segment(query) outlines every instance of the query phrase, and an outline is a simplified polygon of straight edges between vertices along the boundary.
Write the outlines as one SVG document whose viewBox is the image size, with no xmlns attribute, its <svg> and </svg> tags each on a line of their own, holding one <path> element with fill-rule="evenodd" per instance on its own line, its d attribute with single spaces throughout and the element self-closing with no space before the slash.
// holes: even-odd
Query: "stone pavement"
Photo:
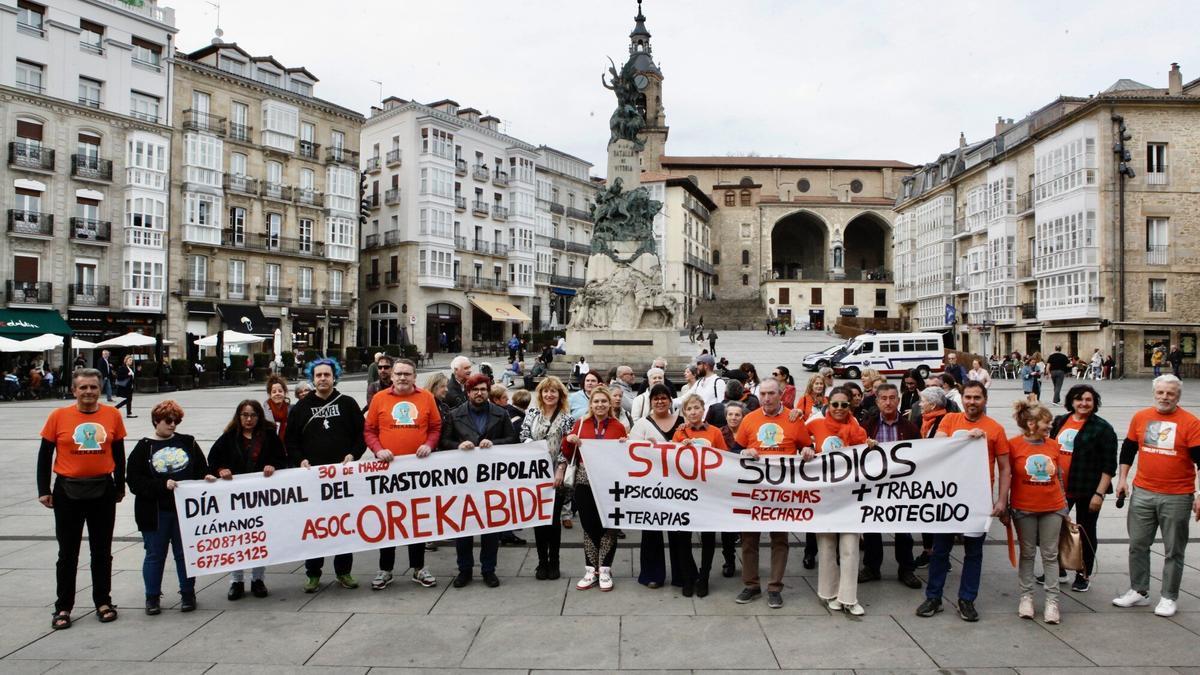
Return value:
<svg viewBox="0 0 1200 675">
<path fill-rule="evenodd" d="M 564 532 L 563 580 L 535 581 L 536 552 L 528 549 L 501 548 L 498 571 L 503 586 L 490 590 L 478 582 L 461 590 L 448 587 L 455 563 L 451 545 L 429 554 L 428 567 L 439 576 L 439 586 L 427 590 L 400 579 L 384 592 L 373 592 L 366 586 L 376 569 L 374 552 L 358 553 L 354 572 L 364 587 L 351 591 L 327 585 L 314 595 L 301 593 L 302 563 L 276 565 L 268 571 L 269 598 L 227 602 L 225 576 L 200 577 L 198 612 L 179 614 L 172 570 L 165 575 L 164 613 L 156 618 L 143 615 L 142 545 L 133 520 L 131 497 L 119 506 L 114 557 L 114 599 L 123 612 L 119 621 L 102 626 L 88 609 L 90 598 L 86 553 L 81 562 L 76 623 L 69 631 L 50 631 L 55 553 L 52 513 L 35 502 L 34 472 L 38 433 L 48 411 L 62 402 L 43 401 L 0 404 L 0 461 L 7 467 L 0 484 L 0 673 L 96 671 L 197 673 L 386 672 L 549 672 L 553 671 L 776 672 L 789 670 L 1058 672 L 1089 668 L 1156 673 L 1200 668 L 1200 556 L 1194 554 L 1184 578 L 1179 614 L 1170 620 L 1154 617 L 1150 607 L 1119 611 L 1109 600 L 1127 587 L 1124 516 L 1109 499 L 1101 516 L 1099 570 L 1090 593 L 1063 592 L 1064 623 L 1056 627 L 1016 618 L 1017 577 L 1007 560 L 998 526 L 986 548 L 979 624 L 966 624 L 949 612 L 927 620 L 912 614 L 923 595 L 894 582 L 895 569 L 888 553 L 883 580 L 860 587 L 866 617 L 833 616 L 815 598 L 816 572 L 802 569 L 799 550 L 793 547 L 782 610 L 769 610 L 763 601 L 741 606 L 731 601 L 741 583 L 715 575 L 708 598 L 685 598 L 673 587 L 651 591 L 635 584 L 637 533 L 631 531 L 616 555 L 616 590 L 577 592 L 572 586 L 582 567 L 579 526 Z M 747 332 L 721 334 L 717 354 L 756 363 L 763 375 L 782 362 L 801 380 L 800 358 L 834 339 L 823 334 L 791 333 L 782 338 Z M 195 434 L 206 449 L 229 420 L 238 399 L 264 397 L 257 387 L 183 392 L 175 395 L 187 412 L 180 431 Z M 1121 433 L 1134 411 L 1150 402 L 1148 379 L 1100 383 L 1104 414 Z M 993 415 L 1016 433 L 1006 405 L 1019 395 L 1019 386 L 1010 380 L 992 387 Z M 150 432 L 149 408 L 158 396 L 138 396 L 129 434 L 135 438 Z M 366 385 L 361 378 L 344 382 L 343 392 L 362 398 Z M 1162 561 L 1161 546 L 1154 547 L 1154 600 Z M 699 347 L 681 338 L 680 353 L 699 353 Z M 954 573 L 947 593 L 958 587 Z"/>
</svg>

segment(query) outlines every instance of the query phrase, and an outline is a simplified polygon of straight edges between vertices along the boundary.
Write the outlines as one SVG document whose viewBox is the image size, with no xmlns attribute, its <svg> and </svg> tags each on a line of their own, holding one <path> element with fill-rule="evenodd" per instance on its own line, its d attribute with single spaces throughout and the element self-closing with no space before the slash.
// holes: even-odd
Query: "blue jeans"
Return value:
<svg viewBox="0 0 1200 675">
<path fill-rule="evenodd" d="M 974 601 L 978 594 L 980 583 L 984 540 L 984 536 L 975 537 L 963 536 L 964 556 L 958 596 L 960 600 Z M 930 599 L 941 599 L 949 569 L 949 553 L 953 546 L 956 534 L 933 534 L 933 553 L 930 560 L 926 590 L 926 597 Z"/>
<path fill-rule="evenodd" d="M 497 562 L 499 545 L 499 533 L 490 533 L 480 535 L 480 569 L 482 574 L 494 573 Z M 460 572 L 471 574 L 474 566 L 473 543 L 474 537 L 463 537 L 455 540 L 455 545 L 457 557 L 457 565 Z"/>
<path fill-rule="evenodd" d="M 108 402 L 111 402 L 113 399 L 113 394 L 112 383 L 111 379 L 106 377 L 107 378 L 103 378 L 102 387 L 102 392 Z"/>
<path fill-rule="evenodd" d="M 143 564 L 143 576 L 146 596 L 151 597 L 161 597 L 162 578 L 164 574 L 168 547 L 172 549 L 181 594 L 195 593 L 195 579 L 187 576 L 181 535 L 177 513 L 160 510 L 158 514 L 158 526 L 156 530 L 142 532 L 146 554 Z"/>
</svg>

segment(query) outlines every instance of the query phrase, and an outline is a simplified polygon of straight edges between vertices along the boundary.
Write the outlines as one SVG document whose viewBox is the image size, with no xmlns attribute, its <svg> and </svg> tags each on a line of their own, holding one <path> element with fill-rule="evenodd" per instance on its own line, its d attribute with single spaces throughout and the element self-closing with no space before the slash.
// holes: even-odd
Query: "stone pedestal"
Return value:
<svg viewBox="0 0 1200 675">
<path fill-rule="evenodd" d="M 678 352 L 679 334 L 677 330 L 663 329 L 640 329 L 622 330 L 600 329 L 575 329 L 567 331 L 567 351 L 576 361 L 578 356 L 584 356 L 591 362 L 635 365 L 649 362 L 659 356 L 673 356 Z"/>
</svg>

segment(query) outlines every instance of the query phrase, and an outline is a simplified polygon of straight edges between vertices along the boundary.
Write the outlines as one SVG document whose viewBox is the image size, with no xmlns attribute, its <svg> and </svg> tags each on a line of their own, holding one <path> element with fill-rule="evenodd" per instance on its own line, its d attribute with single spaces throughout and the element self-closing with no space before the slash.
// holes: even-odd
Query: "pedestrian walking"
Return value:
<svg viewBox="0 0 1200 675">
<path fill-rule="evenodd" d="M 1054 390 L 1052 400 L 1055 405 L 1059 404 L 1061 400 L 1061 390 L 1067 373 L 1071 366 L 1070 359 L 1067 355 L 1063 353 L 1061 345 L 1056 345 L 1054 349 L 1054 353 L 1049 356 L 1046 361 L 1048 367 Z"/>
<path fill-rule="evenodd" d="M 113 374 L 115 381 L 115 392 L 117 396 L 125 398 L 114 407 L 118 410 L 123 406 L 126 410 L 126 418 L 130 419 L 138 417 L 132 413 L 132 401 L 134 390 L 135 372 L 135 363 L 132 355 L 126 355 L 121 364 L 115 367 Z"/>
<path fill-rule="evenodd" d="M 717 354 L 715 347 L 718 337 L 717 333 L 712 329 L 710 329 L 707 338 L 710 354 L 715 357 Z"/>
<path fill-rule="evenodd" d="M 1177 345 L 1171 345 L 1170 351 L 1165 359 L 1170 363 L 1174 377 L 1181 378 L 1181 367 L 1183 359 L 1183 354 Z"/>
</svg>

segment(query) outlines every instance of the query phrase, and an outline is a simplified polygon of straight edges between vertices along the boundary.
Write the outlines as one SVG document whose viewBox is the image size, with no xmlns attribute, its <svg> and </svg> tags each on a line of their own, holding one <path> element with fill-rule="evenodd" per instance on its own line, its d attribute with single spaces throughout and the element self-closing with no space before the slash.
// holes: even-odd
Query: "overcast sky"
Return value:
<svg viewBox="0 0 1200 675">
<path fill-rule="evenodd" d="M 670 133 L 667 149 L 672 156 L 745 154 L 928 161 L 955 145 L 961 130 L 971 142 L 992 134 L 997 115 L 1019 118 L 1061 94 L 1087 96 L 1123 77 L 1165 88 L 1170 62 L 1181 62 L 1185 82 L 1200 76 L 1200 47 L 1194 37 L 1200 6 L 1193 2 L 1116 1 L 902 2 L 843 0 L 646 0 L 644 6 L 656 61 L 664 73 L 664 102 Z M 607 122 L 615 100 L 599 83 L 610 55 L 619 64 L 625 59 L 636 6 L 632 0 L 339 0 L 223 0 L 220 15 L 226 41 L 235 41 L 253 55 L 271 54 L 288 67 L 305 66 L 320 79 L 316 95 L 366 114 L 380 92 L 422 102 L 449 98 L 500 117 L 507 132 L 529 143 L 549 145 L 594 162 L 596 176 L 604 174 Z M 177 11 L 177 47 L 189 52 L 209 43 L 216 23 L 216 11 L 206 0 L 160 0 Z"/>
</svg>

